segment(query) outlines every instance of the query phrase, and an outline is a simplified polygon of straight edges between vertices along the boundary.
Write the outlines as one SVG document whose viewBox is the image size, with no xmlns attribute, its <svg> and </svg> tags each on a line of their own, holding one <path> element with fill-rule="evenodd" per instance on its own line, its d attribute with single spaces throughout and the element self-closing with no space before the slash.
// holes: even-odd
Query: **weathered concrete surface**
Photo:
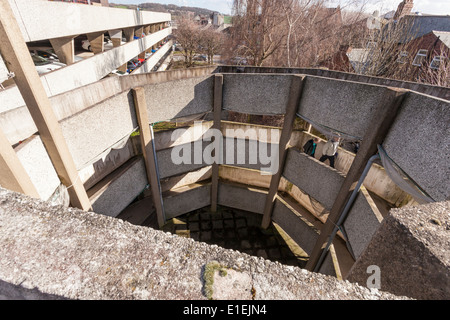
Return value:
<svg viewBox="0 0 450 320">
<path fill-rule="evenodd" d="M 398 115 L 383 144 L 388 155 L 398 165 L 423 189 L 436 201 L 444 201 L 450 198 L 450 171 L 447 164 L 450 160 L 450 102 L 421 94 L 410 92 L 406 98 Z"/>
<path fill-rule="evenodd" d="M 283 74 L 303 74 L 328 78 L 352 81 L 362 83 L 408 89 L 417 92 L 423 93 L 448 100 L 450 100 L 450 88 L 446 87 L 440 87 L 422 83 L 403 81 L 379 77 L 368 76 L 352 73 L 348 73 L 331 70 L 318 69 L 312 68 L 290 68 L 268 67 L 240 66 L 219 66 L 216 72 L 231 73 L 247 73 L 266 74 L 270 73 Z"/>
<path fill-rule="evenodd" d="M 60 122 L 63 134 L 74 161 L 77 169 L 82 169 L 85 165 L 98 157 L 101 153 L 110 148 L 115 144 L 128 136 L 138 125 L 136 117 L 133 99 L 131 92 L 124 92 L 95 105 Z"/>
<path fill-rule="evenodd" d="M 388 89 L 386 87 L 363 84 L 360 83 L 315 77 L 307 76 L 302 96 L 298 110 L 299 114 L 321 125 L 361 138 L 364 136 L 365 132 L 373 118 L 374 113 L 381 101 L 383 96 Z"/>
<path fill-rule="evenodd" d="M 450 239 L 449 235 L 450 225 L 450 201 L 412 207 L 413 206 L 396 209 L 392 209 L 389 216 L 385 218 L 366 249 L 355 263 L 347 278 L 350 281 L 365 285 L 369 275 L 366 271 L 368 266 L 377 265 L 380 269 L 381 290 L 418 299 L 441 299 L 448 300 L 450 296 Z"/>
<path fill-rule="evenodd" d="M 352 249 L 356 259 L 360 256 L 383 220 L 383 217 L 377 207 L 373 200 L 365 188 L 362 187 L 351 208 L 343 225 Z"/>
<path fill-rule="evenodd" d="M 19 194 L 0 189 L 0 223 L 2 231 L 0 235 L 0 297 L 4 299 L 77 299 L 86 300 L 106 299 L 117 300 L 121 299 L 204 300 L 202 275 L 205 264 L 214 260 L 227 267 L 251 277 L 255 300 L 344 299 L 401 299 L 391 294 L 366 288 L 330 277 L 255 257 L 245 254 L 144 227 L 136 226 L 118 219 L 72 208 L 65 208 L 34 200 Z"/>
<path fill-rule="evenodd" d="M 320 202 L 325 208 L 330 209 L 332 206 L 344 180 L 345 176 L 336 170 L 314 158 L 308 156 L 295 148 L 289 149 L 283 173 L 283 177 Z"/>
<path fill-rule="evenodd" d="M 194 78 L 172 81 L 144 86 L 146 98 L 148 114 L 150 123 L 154 123 L 160 121 L 165 121 L 204 113 L 212 111 L 213 105 L 213 76 L 204 76 L 202 77 Z"/>
<path fill-rule="evenodd" d="M 112 173 L 103 179 L 92 188 L 87 191 L 89 198 L 90 198 L 93 210 L 98 213 L 115 217 L 121 212 L 144 190 L 148 183 L 144 161 L 142 157 L 136 157 L 131 159 Z"/>
<path fill-rule="evenodd" d="M 257 75 L 247 74 L 224 74 L 223 103 L 223 108 L 227 110 L 243 113 L 252 114 L 265 114 L 270 115 L 281 114 L 285 114 L 286 107 L 289 96 L 290 88 L 292 80 L 292 76 L 282 75 L 265 75 L 261 74 Z"/>
<path fill-rule="evenodd" d="M 232 183 L 228 183 L 219 181 L 218 196 L 218 204 L 224 206 L 261 214 L 263 214 L 264 208 L 265 200 L 267 196 L 267 190 L 265 190 L 240 184 Z"/>
<path fill-rule="evenodd" d="M 196 183 L 186 186 L 185 186 L 163 193 L 163 197 L 165 216 L 166 220 L 179 216 L 184 214 L 210 205 L 211 203 L 211 183 Z"/>
</svg>

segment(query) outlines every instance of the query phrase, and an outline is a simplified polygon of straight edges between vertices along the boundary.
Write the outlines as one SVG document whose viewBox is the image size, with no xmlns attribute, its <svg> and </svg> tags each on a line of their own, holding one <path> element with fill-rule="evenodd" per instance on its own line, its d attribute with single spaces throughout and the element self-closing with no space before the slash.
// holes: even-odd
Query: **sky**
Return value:
<svg viewBox="0 0 450 320">
<path fill-rule="evenodd" d="M 224 14 L 231 14 L 231 9 L 233 0 L 152 0 L 148 1 L 144 0 L 109 0 L 110 3 L 131 4 L 138 4 L 148 2 L 167 4 L 174 4 L 180 6 L 189 6 L 209 9 L 220 12 Z M 415 0 L 413 11 L 416 12 L 416 11 L 427 14 L 446 15 L 450 15 L 450 0 Z M 392 10 L 396 10 L 397 6 L 403 0 L 360 0 L 368 2 L 365 7 L 367 13 L 373 13 L 376 9 L 382 14 Z M 340 3 L 342 4 L 350 0 L 330 0 L 330 6 L 335 6 Z"/>
</svg>

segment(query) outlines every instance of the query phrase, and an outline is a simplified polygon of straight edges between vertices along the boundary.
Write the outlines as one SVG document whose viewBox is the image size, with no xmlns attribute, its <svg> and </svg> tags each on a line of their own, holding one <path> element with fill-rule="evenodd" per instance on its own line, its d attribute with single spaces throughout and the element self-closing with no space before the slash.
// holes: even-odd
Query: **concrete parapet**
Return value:
<svg viewBox="0 0 450 320">
<path fill-rule="evenodd" d="M 161 179 L 179 175 L 211 165 L 204 161 L 203 154 L 205 147 L 209 143 L 199 140 L 198 141 L 184 144 L 172 148 L 160 150 L 156 152 L 158 169 L 160 178 Z M 200 158 L 196 159 L 196 154 Z M 177 163 L 179 161 L 182 163 Z"/>
<path fill-rule="evenodd" d="M 224 74 L 223 105 L 223 109 L 237 112 L 251 114 L 264 114 L 271 115 L 280 114 L 285 114 L 285 112 L 292 80 L 292 76 L 280 75 L 267 75 L 261 74 L 257 75 L 247 74 Z"/>
<path fill-rule="evenodd" d="M 362 138 L 371 121 L 373 120 L 374 113 L 388 89 L 387 87 L 363 84 L 354 82 L 308 76 L 306 80 L 298 111 L 300 115 L 305 117 L 313 122 L 323 126 L 337 130 L 353 136 Z"/>
<path fill-rule="evenodd" d="M 274 222 L 278 224 L 307 254 L 310 254 L 318 238 L 318 230 L 307 220 L 303 218 L 301 214 L 288 204 L 285 200 L 280 197 L 278 197 L 274 205 L 272 218 Z"/>
<path fill-rule="evenodd" d="M 450 157 L 450 102 L 417 93 L 410 92 L 405 99 L 401 109 L 384 142 L 383 146 L 389 156 L 399 167 L 436 201 L 444 201 L 450 198 L 450 171 L 447 166 L 442 164 L 448 164 Z"/>
<path fill-rule="evenodd" d="M 124 92 L 93 106 L 64 120 L 60 123 L 64 136 L 77 168 L 81 169 L 88 163 L 94 160 L 106 150 L 107 150 L 123 139 L 127 139 L 134 129 L 138 127 L 135 111 L 133 99 L 131 92 Z"/>
<path fill-rule="evenodd" d="M 332 206 L 344 180 L 345 176 L 334 169 L 316 159 L 312 158 L 305 154 L 294 148 L 291 148 L 288 153 L 285 166 L 282 176 L 315 199 L 317 199 L 325 208 L 330 209 Z"/>
<path fill-rule="evenodd" d="M 362 187 L 353 204 L 343 225 L 351 247 L 356 259 L 360 256 L 372 238 L 372 237 L 382 222 L 383 218 L 376 205 L 367 191 L 364 187 Z"/>
<path fill-rule="evenodd" d="M 144 161 L 142 157 L 136 157 L 131 159 L 112 173 L 103 179 L 93 187 L 87 191 L 89 197 L 94 211 L 101 214 L 115 217 L 121 213 L 146 187 L 148 183 L 146 176 L 146 171 Z"/>
<path fill-rule="evenodd" d="M 0 188 L 0 224 L 2 228 L 0 235 L 0 299 L 24 299 L 133 300 L 205 300 L 203 276 L 205 265 L 213 260 L 246 276 L 251 280 L 250 286 L 241 290 L 253 290 L 255 300 L 303 300 L 317 299 L 354 300 L 406 299 L 388 293 L 369 289 L 330 277 L 230 250 L 144 227 L 136 226 L 118 219 L 76 209 L 50 205 Z M 232 291 L 237 295 L 244 293 Z"/>
<path fill-rule="evenodd" d="M 263 214 L 264 209 L 264 205 L 267 194 L 267 190 L 257 188 L 235 183 L 230 183 L 219 181 L 218 196 L 218 204 L 224 206 L 238 209 L 260 214 Z"/>
<path fill-rule="evenodd" d="M 154 123 L 164 121 L 196 115 L 211 112 L 213 107 L 213 76 L 205 76 L 201 77 L 172 81 L 144 86 L 146 98 L 148 114 L 150 123 Z"/>
<path fill-rule="evenodd" d="M 391 292 L 397 295 L 404 295 L 418 299 L 439 299 L 448 300 L 450 296 L 450 254 L 448 249 L 450 245 L 448 234 L 450 226 L 449 214 L 450 210 L 450 201 L 412 207 L 413 206 L 396 209 L 392 209 L 389 216 L 385 218 L 368 245 L 352 268 L 347 278 L 350 282 L 356 282 L 362 285 L 366 285 L 369 275 L 367 271 L 369 266 L 377 266 L 381 290 Z"/>
<path fill-rule="evenodd" d="M 210 205 L 211 203 L 211 184 L 206 182 L 201 183 L 197 183 L 185 186 L 163 193 L 164 211 L 166 220 L 168 220 L 176 217 Z"/>
</svg>

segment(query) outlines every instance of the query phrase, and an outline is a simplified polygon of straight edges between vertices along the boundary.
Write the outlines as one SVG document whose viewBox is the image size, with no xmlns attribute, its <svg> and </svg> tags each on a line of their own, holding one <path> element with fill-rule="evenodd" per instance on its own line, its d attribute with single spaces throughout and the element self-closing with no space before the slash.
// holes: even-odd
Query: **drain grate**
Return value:
<svg viewBox="0 0 450 320">
<path fill-rule="evenodd" d="M 173 219 L 164 226 L 163 230 L 182 236 L 188 237 L 210 244 L 215 244 L 224 248 L 237 250 L 241 252 L 279 262 L 283 264 L 297 266 L 304 268 L 307 257 L 302 254 L 295 254 L 287 244 L 288 239 L 273 226 L 266 229 L 261 228 L 262 215 L 247 212 L 229 208 L 219 208 L 218 212 L 212 214 L 207 207 L 181 216 Z"/>
</svg>

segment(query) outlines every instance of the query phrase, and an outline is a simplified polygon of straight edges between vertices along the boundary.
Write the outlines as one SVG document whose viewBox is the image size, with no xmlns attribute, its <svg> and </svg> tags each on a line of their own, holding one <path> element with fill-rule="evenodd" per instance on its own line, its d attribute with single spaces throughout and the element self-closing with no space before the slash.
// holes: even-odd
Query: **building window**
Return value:
<svg viewBox="0 0 450 320">
<path fill-rule="evenodd" d="M 419 50 L 413 62 L 413 65 L 416 66 L 421 66 L 426 58 L 427 56 L 427 50 L 422 49 L 420 50 Z"/>
<path fill-rule="evenodd" d="M 444 60 L 443 57 L 439 56 L 435 56 L 432 61 L 430 65 L 430 68 L 435 69 L 439 69 L 441 62 Z"/>
<path fill-rule="evenodd" d="M 401 51 L 399 54 L 397 61 L 399 63 L 406 63 L 408 55 L 408 52 L 406 51 Z"/>
</svg>

